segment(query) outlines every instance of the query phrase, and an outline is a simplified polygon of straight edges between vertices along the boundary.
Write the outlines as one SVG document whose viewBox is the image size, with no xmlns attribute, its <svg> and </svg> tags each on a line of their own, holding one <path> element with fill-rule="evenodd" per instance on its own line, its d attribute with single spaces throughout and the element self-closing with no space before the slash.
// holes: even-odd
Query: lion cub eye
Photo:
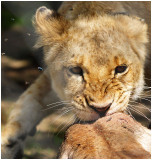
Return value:
<svg viewBox="0 0 152 160">
<path fill-rule="evenodd" d="M 126 65 L 120 65 L 122 66 L 117 66 L 115 69 L 115 74 L 120 73 L 122 73 L 126 71 L 127 67 Z"/>
<path fill-rule="evenodd" d="M 72 74 L 81 75 L 82 76 L 83 75 L 83 71 L 81 67 L 70 67 L 69 70 Z"/>
</svg>

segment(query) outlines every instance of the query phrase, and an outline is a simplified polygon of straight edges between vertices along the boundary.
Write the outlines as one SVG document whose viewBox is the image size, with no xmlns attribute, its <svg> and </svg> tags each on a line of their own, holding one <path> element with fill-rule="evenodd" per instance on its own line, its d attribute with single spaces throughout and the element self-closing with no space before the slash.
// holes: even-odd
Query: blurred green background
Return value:
<svg viewBox="0 0 152 160">
<path fill-rule="evenodd" d="M 36 36 L 34 33 L 34 29 L 32 25 L 32 17 L 33 17 L 35 13 L 37 8 L 41 6 L 46 6 L 51 9 L 56 10 L 57 10 L 61 2 L 58 1 L 54 2 L 38 2 L 34 1 L 30 2 L 23 1 L 19 2 L 15 2 L 8 1 L 10 2 L 3 2 L 5 1 L 1 2 L 1 6 L 2 34 L 2 53 L 6 53 L 6 55 L 12 58 L 19 59 L 25 59 L 30 57 L 31 58 L 32 57 L 37 60 L 37 63 L 43 63 L 42 60 L 42 55 L 40 55 L 38 53 L 42 54 L 41 53 L 41 51 L 34 51 L 33 48 L 34 43 L 36 38 Z"/>
</svg>

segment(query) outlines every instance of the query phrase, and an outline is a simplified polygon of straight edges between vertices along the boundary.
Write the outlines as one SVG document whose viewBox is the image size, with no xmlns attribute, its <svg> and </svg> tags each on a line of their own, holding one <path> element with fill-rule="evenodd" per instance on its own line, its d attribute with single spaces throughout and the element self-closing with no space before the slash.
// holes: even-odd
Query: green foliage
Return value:
<svg viewBox="0 0 152 160">
<path fill-rule="evenodd" d="M 13 13 L 4 6 L 2 5 L 1 15 L 2 17 L 1 16 L 2 31 L 5 30 L 9 29 L 10 28 L 15 25 L 23 25 L 23 22 L 21 18 L 20 17 L 16 17 Z"/>
</svg>

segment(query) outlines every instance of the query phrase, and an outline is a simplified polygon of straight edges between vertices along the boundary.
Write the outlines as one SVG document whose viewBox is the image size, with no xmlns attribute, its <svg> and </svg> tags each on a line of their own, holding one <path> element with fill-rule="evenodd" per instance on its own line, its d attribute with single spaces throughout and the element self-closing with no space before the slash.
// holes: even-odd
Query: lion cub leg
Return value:
<svg viewBox="0 0 152 160">
<path fill-rule="evenodd" d="M 17 151 L 20 147 L 22 145 L 20 145 L 26 137 L 28 135 L 30 135 L 34 133 L 32 133 L 35 129 L 36 125 L 40 122 L 42 118 L 43 118 L 50 113 L 44 111 L 45 107 L 46 109 L 46 104 L 51 103 L 51 98 L 54 99 L 54 97 L 53 92 L 50 92 L 51 90 L 50 80 L 45 71 L 36 81 L 33 85 L 28 88 L 21 96 L 14 106 L 14 107 L 9 117 L 8 122 L 3 131 L 2 132 L 2 158 L 14 158 Z M 47 98 L 45 98 L 49 95 L 51 97 Z M 46 99 L 50 100 L 47 103 Z"/>
</svg>

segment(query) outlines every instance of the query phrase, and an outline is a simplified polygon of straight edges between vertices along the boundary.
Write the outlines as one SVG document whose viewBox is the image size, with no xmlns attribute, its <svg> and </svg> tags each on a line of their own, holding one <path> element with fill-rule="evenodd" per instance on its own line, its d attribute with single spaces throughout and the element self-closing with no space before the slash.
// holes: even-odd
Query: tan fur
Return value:
<svg viewBox="0 0 152 160">
<path fill-rule="evenodd" d="M 105 115 L 112 114 L 116 112 L 121 112 L 125 111 L 130 98 L 136 99 L 142 92 L 144 85 L 144 67 L 146 55 L 146 46 L 148 41 L 147 34 L 147 24 L 135 16 L 138 16 L 139 9 L 146 10 L 145 5 L 149 4 L 149 2 L 143 2 L 138 5 L 133 3 L 113 2 L 68 2 L 63 4 L 59 10 L 59 13 L 63 13 L 63 17 L 44 7 L 38 9 L 33 20 L 36 32 L 40 36 L 35 46 L 36 47 L 43 47 L 47 69 L 37 80 L 20 98 L 17 102 L 10 116 L 5 132 L 9 131 L 8 127 L 10 123 L 17 122 L 21 125 L 21 129 L 13 130 L 8 134 L 3 134 L 2 141 L 3 147 L 8 149 L 6 145 L 12 142 L 8 139 L 12 139 L 19 142 L 23 134 L 25 138 L 31 132 L 40 121 L 40 120 L 51 112 L 45 113 L 41 110 L 45 108 L 47 104 L 59 101 L 58 99 L 70 101 L 74 113 L 79 119 L 87 121 L 99 119 L 100 115 L 96 111 L 88 106 L 88 104 L 99 108 L 103 108 L 110 103 L 112 104 Z M 83 70 L 83 76 L 75 75 L 70 73 L 69 67 L 80 66 Z M 115 68 L 118 66 L 124 64 L 128 66 L 127 70 L 123 73 L 119 74 L 115 74 Z M 133 16 L 121 15 L 115 15 L 116 12 L 129 12 L 133 13 Z M 69 12 L 67 5 L 76 7 L 73 12 Z M 14 157 L 15 153 L 9 154 L 9 157 L 2 153 L 3 157 L 10 158 Z"/>
<path fill-rule="evenodd" d="M 75 106 L 77 116 L 81 119 L 86 120 L 95 120 L 99 115 L 86 105 L 86 98 L 90 105 L 95 104 L 100 107 L 105 106 L 110 103 L 112 103 L 112 105 L 106 114 L 111 114 L 115 112 L 119 112 L 124 111 L 128 103 L 131 93 L 133 98 L 137 98 L 144 86 L 143 73 L 143 66 L 145 61 L 146 51 L 145 45 L 148 41 L 147 36 L 147 25 L 143 22 L 136 18 L 123 15 L 106 15 L 102 16 L 97 14 L 86 17 L 80 16 L 75 20 L 68 21 L 58 16 L 54 16 L 52 12 L 46 9 L 43 12 L 37 11 L 36 17 L 34 22 L 37 32 L 41 37 L 37 44 L 48 48 L 45 54 L 45 60 L 49 68 L 52 79 L 52 87 L 57 93 L 60 99 L 71 101 Z M 83 74 L 84 82 L 81 76 L 72 76 L 67 78 L 67 71 L 69 66 L 79 66 L 83 69 L 84 75 Z M 114 70 L 116 67 L 125 63 L 128 67 L 126 73 L 115 75 Z M 49 42 L 51 46 L 49 49 Z M 40 18 L 36 18 L 39 16 L 40 14 Z M 66 85 L 63 85 L 65 81 Z M 56 33 L 54 30 L 55 27 Z"/>
<path fill-rule="evenodd" d="M 151 158 L 150 151 L 151 151 L 150 144 L 150 131 L 137 122 L 132 119 L 131 117 L 121 113 L 117 113 L 112 115 L 101 118 L 92 124 L 78 124 L 74 125 L 67 130 L 65 142 L 62 145 L 59 159 L 149 159 Z M 140 144 L 138 139 L 142 139 L 143 143 Z M 144 143 L 148 147 L 150 148 L 144 148 Z"/>
</svg>

